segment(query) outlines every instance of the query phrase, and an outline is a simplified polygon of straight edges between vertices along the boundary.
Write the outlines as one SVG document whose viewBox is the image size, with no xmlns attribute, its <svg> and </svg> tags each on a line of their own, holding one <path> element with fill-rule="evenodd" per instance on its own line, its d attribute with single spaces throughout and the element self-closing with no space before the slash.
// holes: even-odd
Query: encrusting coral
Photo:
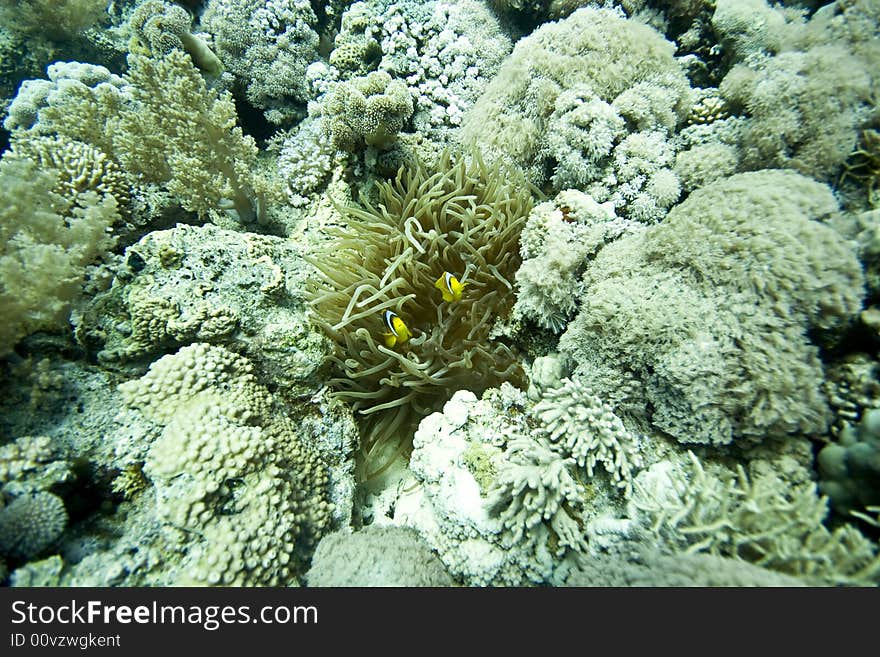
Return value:
<svg viewBox="0 0 880 657">
<path fill-rule="evenodd" d="M 376 455 L 383 444 L 399 452 L 407 449 L 416 421 L 438 408 L 458 388 L 480 391 L 507 379 L 518 380 L 523 373 L 510 347 L 489 335 L 494 322 L 513 304 L 513 276 L 520 263 L 518 245 L 520 230 L 533 204 L 528 187 L 517 174 L 486 166 L 478 156 L 454 162 L 447 152 L 433 172 L 419 165 L 411 169 L 402 168 L 393 181 L 379 185 L 379 205 L 343 209 L 348 226 L 330 231 L 333 238 L 312 260 L 321 275 L 311 294 L 317 322 L 336 345 L 333 360 L 342 372 L 330 381 L 340 398 L 349 401 L 364 419 L 363 452 Z M 394 312 L 413 335 L 410 340 L 392 347 L 382 343 L 386 327 L 384 313 Z M 466 285 L 458 301 L 444 302 L 436 286 L 448 271 Z"/>
<path fill-rule="evenodd" d="M 309 586 L 317 587 L 388 586 L 428 587 L 451 586 L 454 582 L 439 560 L 416 531 L 407 528 L 370 525 L 357 532 L 339 531 L 325 536 L 318 545 L 307 578 Z"/>
</svg>

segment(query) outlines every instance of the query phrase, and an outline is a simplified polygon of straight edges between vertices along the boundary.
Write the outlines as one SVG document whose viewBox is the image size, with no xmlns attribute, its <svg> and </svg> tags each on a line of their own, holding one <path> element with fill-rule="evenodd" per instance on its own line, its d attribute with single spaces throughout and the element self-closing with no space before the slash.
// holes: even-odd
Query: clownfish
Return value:
<svg viewBox="0 0 880 657">
<path fill-rule="evenodd" d="M 389 331 L 382 334 L 386 347 L 391 348 L 398 344 L 406 343 L 410 339 L 411 334 L 408 328 L 402 319 L 397 314 L 387 309 L 384 314 L 384 322 Z"/>
<path fill-rule="evenodd" d="M 448 303 L 461 300 L 463 288 L 469 283 L 462 283 L 452 274 L 448 272 L 444 272 L 444 274 L 435 282 L 435 286 L 441 293 L 443 300 Z"/>
</svg>

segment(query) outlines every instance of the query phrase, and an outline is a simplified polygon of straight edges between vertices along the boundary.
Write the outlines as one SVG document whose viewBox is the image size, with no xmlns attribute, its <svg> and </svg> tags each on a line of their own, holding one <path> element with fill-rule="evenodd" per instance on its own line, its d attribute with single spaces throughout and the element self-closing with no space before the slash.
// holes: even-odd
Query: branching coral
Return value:
<svg viewBox="0 0 880 657">
<path fill-rule="evenodd" d="M 708 472 L 693 454 L 689 453 L 691 462 L 688 474 L 674 473 L 667 475 L 670 486 L 664 496 L 637 488 L 634 505 L 646 516 L 658 538 L 674 550 L 684 549 L 687 553 L 706 553 L 744 560 L 774 570 L 806 578 L 816 583 L 866 585 L 880 580 L 880 557 L 875 546 L 851 525 L 843 525 L 831 533 L 822 523 L 827 513 L 827 500 L 816 495 L 814 483 L 790 488 L 783 480 L 772 474 L 749 476 L 740 464 L 735 473 L 724 471 L 717 475 Z"/>
<path fill-rule="evenodd" d="M 365 419 L 363 448 L 368 455 L 383 444 L 406 450 L 416 421 L 440 406 L 455 389 L 483 390 L 506 379 L 519 379 L 522 374 L 510 347 L 489 337 L 494 320 L 513 304 L 513 275 L 519 265 L 519 233 L 533 203 L 528 188 L 519 175 L 486 166 L 478 156 L 454 163 L 447 152 L 433 173 L 420 166 L 401 170 L 393 181 L 379 185 L 380 205 L 344 209 L 348 226 L 331 232 L 333 239 L 322 252 L 311 259 L 321 274 L 311 293 L 318 323 L 336 345 L 334 361 L 343 374 L 331 380 L 340 398 L 348 400 Z M 398 314 L 412 333 L 410 341 L 392 348 L 383 343 L 382 334 L 388 332 L 382 315 L 388 310 Z M 434 284 L 449 271 L 467 284 L 459 301 L 446 304 Z"/>
<path fill-rule="evenodd" d="M 570 457 L 592 477 L 599 463 L 610 474 L 616 486 L 624 490 L 627 496 L 631 494 L 633 471 L 641 465 L 637 437 L 629 431 L 607 405 L 580 381 L 564 379 L 562 385 L 545 391 L 540 402 L 535 406 L 532 412 L 542 422 L 539 432 L 545 436 L 554 450 Z"/>
<path fill-rule="evenodd" d="M 562 556 L 567 550 L 584 551 L 586 546 L 582 524 L 583 491 L 572 473 L 573 460 L 561 457 L 545 443 L 521 436 L 511 441 L 506 452 L 506 461 L 499 472 L 495 485 L 489 492 L 487 507 L 490 515 L 497 515 L 502 521 L 504 538 L 508 545 L 525 544 L 541 552 L 548 550 L 555 556 Z"/>
</svg>

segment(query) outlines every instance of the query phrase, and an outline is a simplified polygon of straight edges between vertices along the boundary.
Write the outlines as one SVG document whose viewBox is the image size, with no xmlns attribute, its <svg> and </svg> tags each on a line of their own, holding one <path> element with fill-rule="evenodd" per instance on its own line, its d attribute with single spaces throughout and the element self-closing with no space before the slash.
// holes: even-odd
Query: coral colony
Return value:
<svg viewBox="0 0 880 657">
<path fill-rule="evenodd" d="M 0 166 L 0 582 L 10 585 L 469 586 L 871 586 L 880 583 L 880 214 L 876 207 L 880 165 L 880 3 L 747 0 L 200 0 L 0 0 L 0 89 L 3 127 Z"/>
</svg>

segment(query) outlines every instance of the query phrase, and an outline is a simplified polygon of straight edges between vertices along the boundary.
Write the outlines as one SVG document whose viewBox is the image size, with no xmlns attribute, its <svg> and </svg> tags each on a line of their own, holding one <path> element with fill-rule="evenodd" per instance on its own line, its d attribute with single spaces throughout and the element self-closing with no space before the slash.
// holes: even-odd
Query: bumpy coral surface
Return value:
<svg viewBox="0 0 880 657">
<path fill-rule="evenodd" d="M 157 511 L 163 522 L 180 530 L 197 532 L 204 538 L 180 565 L 179 583 L 277 585 L 290 582 L 303 559 L 329 522 L 331 508 L 327 500 L 327 472 L 311 447 L 301 443 L 294 422 L 274 409 L 270 393 L 256 382 L 250 362 L 223 348 L 198 343 L 157 361 L 142 379 L 124 384 L 119 388 L 128 404 L 165 428 L 146 456 L 145 473 L 156 485 Z"/>
</svg>

